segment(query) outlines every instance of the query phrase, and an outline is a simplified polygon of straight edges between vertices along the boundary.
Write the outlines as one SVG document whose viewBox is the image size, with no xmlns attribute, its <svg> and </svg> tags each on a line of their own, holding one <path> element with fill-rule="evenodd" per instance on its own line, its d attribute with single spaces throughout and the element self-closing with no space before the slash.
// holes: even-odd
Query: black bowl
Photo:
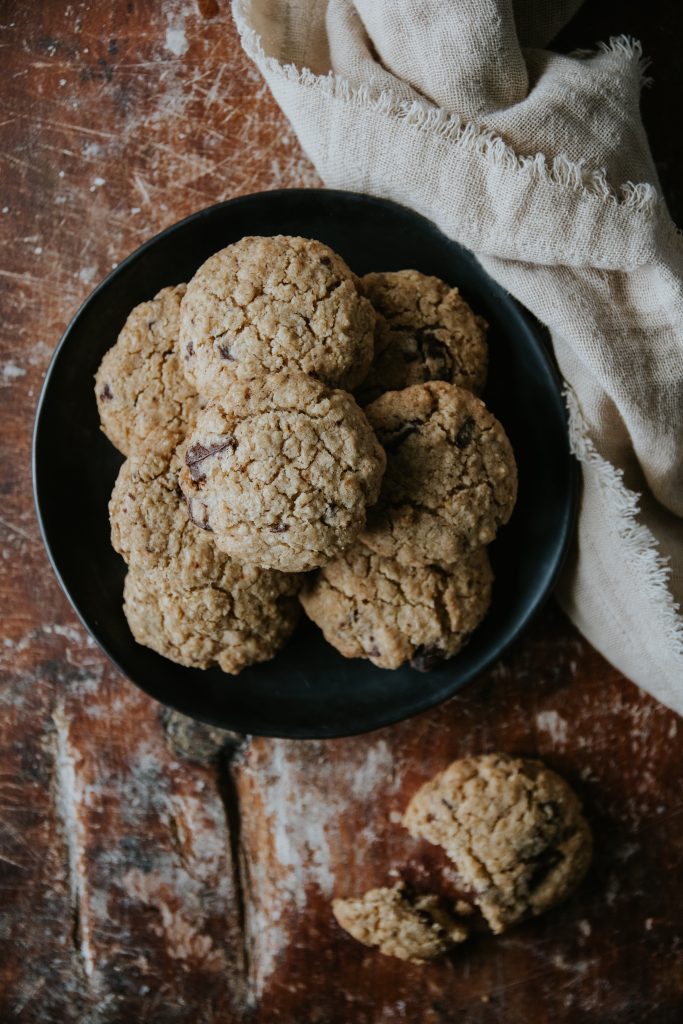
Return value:
<svg viewBox="0 0 683 1024">
<path fill-rule="evenodd" d="M 158 235 L 121 263 L 88 298 L 66 330 L 49 367 L 38 406 L 33 443 L 34 497 L 43 538 L 57 577 L 82 622 L 110 658 L 135 683 L 154 698 L 202 721 L 250 734 L 305 738 L 349 735 L 385 726 L 443 701 L 493 663 L 519 635 L 552 588 L 571 537 L 576 507 L 576 470 L 568 448 L 565 409 L 542 329 L 481 268 L 473 256 L 419 215 L 390 202 L 352 193 L 304 189 L 275 191 L 238 198 L 196 213 Z M 442 667 L 426 675 L 409 668 L 386 672 L 363 660 L 346 660 L 327 644 L 316 627 L 304 620 L 285 649 L 271 662 L 248 669 L 234 679 L 215 669 L 204 671 L 178 666 L 134 642 L 121 609 L 125 565 L 110 545 L 107 503 L 122 459 L 100 431 L 92 380 L 104 352 L 113 344 L 131 308 L 167 285 L 187 281 L 210 254 L 247 234 L 270 235 L 278 232 L 319 238 L 337 250 L 357 273 L 411 267 L 458 285 L 467 301 L 490 323 L 490 380 L 484 397 L 509 434 L 519 465 L 519 499 L 511 521 L 490 550 L 496 578 L 491 611 L 462 653 Z"/>
</svg>

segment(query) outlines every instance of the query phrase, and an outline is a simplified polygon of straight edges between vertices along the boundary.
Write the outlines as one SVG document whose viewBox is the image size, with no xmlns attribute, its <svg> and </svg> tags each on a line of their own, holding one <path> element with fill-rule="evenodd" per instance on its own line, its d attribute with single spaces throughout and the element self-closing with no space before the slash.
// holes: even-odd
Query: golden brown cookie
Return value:
<svg viewBox="0 0 683 1024">
<path fill-rule="evenodd" d="M 368 375 L 357 391 L 358 400 L 364 405 L 386 392 L 433 380 L 443 380 L 480 394 L 485 382 L 488 356 L 486 337 L 487 323 L 475 314 L 457 290 L 436 277 L 425 275 L 415 270 L 404 271 L 366 274 L 361 280 L 363 290 L 379 315 L 375 335 L 375 354 Z"/>
<path fill-rule="evenodd" d="M 128 458 L 120 468 L 109 504 L 112 546 L 132 568 L 143 572 L 161 574 L 179 585 L 190 587 L 201 584 L 221 571 L 228 560 L 226 555 L 217 549 L 210 535 L 190 521 L 187 506 L 178 485 L 178 473 L 183 465 L 183 447 L 176 450 L 173 438 L 163 434 L 156 434 L 153 446 Z"/>
<path fill-rule="evenodd" d="M 322 568 L 301 592 L 300 599 L 308 616 L 321 628 L 327 640 L 346 657 L 365 657 L 381 668 L 395 669 L 407 662 L 420 671 L 432 669 L 459 651 L 486 614 L 490 603 L 493 576 L 485 549 L 474 552 L 447 569 L 436 566 L 408 566 L 376 554 L 360 543 L 356 544 Z"/>
<path fill-rule="evenodd" d="M 361 295 L 355 275 L 334 251 L 316 240 L 281 235 L 272 237 L 246 237 L 209 258 L 199 269 L 188 286 L 182 306 L 180 335 L 183 363 L 187 377 L 202 395 L 222 394 L 227 382 L 236 376 L 255 376 L 274 371 L 300 370 L 332 386 L 353 388 L 365 377 L 372 359 L 375 313 L 369 301 Z"/>
<path fill-rule="evenodd" d="M 418 964 L 437 958 L 467 938 L 468 929 L 439 898 L 431 894 L 414 896 L 400 884 L 391 888 L 379 888 L 368 891 L 361 898 L 335 899 L 332 905 L 335 918 L 340 926 L 359 942 L 370 947 L 377 947 L 381 953 Z"/>
<path fill-rule="evenodd" d="M 152 300 L 136 306 L 130 314 L 115 344 L 104 356 L 95 379 L 95 393 L 103 431 L 112 443 L 126 455 L 148 446 L 150 437 L 160 429 L 181 439 L 186 425 L 199 407 L 196 391 L 185 378 L 179 358 L 178 343 L 180 304 L 186 288 L 182 285 L 162 289 Z"/>
<path fill-rule="evenodd" d="M 299 582 L 290 575 L 239 564 L 226 558 L 221 572 L 206 576 L 203 583 L 187 588 L 160 574 L 129 570 L 124 587 L 124 611 L 135 640 L 178 664 L 203 669 L 216 665 L 227 673 L 236 674 L 246 667 L 272 658 L 292 634 L 298 619 L 295 593 Z"/>
<path fill-rule="evenodd" d="M 510 443 L 502 426 L 474 394 L 444 382 L 430 382 L 383 395 L 365 409 L 365 413 L 387 455 L 387 465 L 379 501 L 371 513 L 360 539 L 375 552 L 408 564 L 454 564 L 464 554 L 491 542 L 512 513 L 517 493 L 516 464 Z"/>
<path fill-rule="evenodd" d="M 492 930 L 497 933 L 528 916 L 535 916 L 564 900 L 583 878 L 592 855 L 592 836 L 576 796 L 565 781 L 539 761 L 516 758 L 503 754 L 491 754 L 457 760 L 422 786 L 409 803 L 403 821 L 411 835 L 441 846 L 453 862 Z"/>
<path fill-rule="evenodd" d="M 131 568 L 126 582 L 124 609 L 135 639 L 173 661 L 203 669 L 217 663 L 226 672 L 236 673 L 249 664 L 270 659 L 289 637 L 299 617 L 296 596 L 302 580 L 295 575 L 241 565 L 216 548 L 210 535 L 192 523 L 177 483 L 177 472 L 182 463 L 183 448 L 176 454 L 167 435 L 158 436 L 156 448 L 131 456 L 120 469 L 110 504 L 113 545 Z"/>
<path fill-rule="evenodd" d="M 186 442 L 185 466 L 178 477 L 194 522 L 212 531 L 216 545 L 236 559 L 276 570 L 301 572 L 324 564 L 353 541 L 365 522 L 366 508 L 376 500 L 385 463 L 383 452 L 359 407 L 348 393 L 331 390 L 303 373 L 284 373 L 231 383 L 222 399 L 216 398 L 203 410 Z"/>
</svg>

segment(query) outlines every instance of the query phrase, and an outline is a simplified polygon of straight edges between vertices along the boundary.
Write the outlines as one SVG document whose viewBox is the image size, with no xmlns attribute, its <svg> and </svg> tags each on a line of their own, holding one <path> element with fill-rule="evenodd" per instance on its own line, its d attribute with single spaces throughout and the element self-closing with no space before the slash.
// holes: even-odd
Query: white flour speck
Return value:
<svg viewBox="0 0 683 1024">
<path fill-rule="evenodd" d="M 177 28 L 169 26 L 166 31 L 165 40 L 165 45 L 168 50 L 176 56 L 180 57 L 184 55 L 189 47 L 183 27 Z"/>
<path fill-rule="evenodd" d="M 10 361 L 4 364 L 2 371 L 3 378 L 7 382 L 21 378 L 26 375 L 26 370 L 23 368 Z"/>
<path fill-rule="evenodd" d="M 81 268 L 78 274 L 79 279 L 84 283 L 87 284 L 91 283 L 95 276 L 98 269 L 94 266 L 89 266 L 87 267 Z"/>
<path fill-rule="evenodd" d="M 540 711 L 536 716 L 536 724 L 538 729 L 547 733 L 553 741 L 558 744 L 562 744 L 566 742 L 568 733 L 567 722 L 555 710 Z"/>
</svg>

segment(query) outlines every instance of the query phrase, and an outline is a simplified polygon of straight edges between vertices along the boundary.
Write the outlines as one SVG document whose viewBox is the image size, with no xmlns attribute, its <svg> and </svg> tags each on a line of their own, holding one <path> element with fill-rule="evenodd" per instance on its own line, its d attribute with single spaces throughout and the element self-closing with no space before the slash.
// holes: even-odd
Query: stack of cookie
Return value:
<svg viewBox="0 0 683 1024">
<path fill-rule="evenodd" d="M 246 238 L 209 258 L 189 284 L 166 289 L 133 310 L 114 347 L 105 355 L 95 380 L 102 430 L 127 457 L 111 499 L 112 542 L 129 566 L 124 608 L 135 639 L 177 662 L 201 668 L 216 664 L 229 673 L 273 656 L 295 627 L 299 595 L 306 611 L 343 655 L 367 657 L 382 667 L 396 667 L 407 660 L 424 669 L 455 653 L 487 612 L 492 578 L 484 548 L 511 513 L 517 487 L 514 459 L 504 431 L 473 392 L 482 388 L 486 371 L 485 327 L 453 288 L 413 271 L 356 277 L 337 253 L 315 240 L 278 236 Z"/>
</svg>

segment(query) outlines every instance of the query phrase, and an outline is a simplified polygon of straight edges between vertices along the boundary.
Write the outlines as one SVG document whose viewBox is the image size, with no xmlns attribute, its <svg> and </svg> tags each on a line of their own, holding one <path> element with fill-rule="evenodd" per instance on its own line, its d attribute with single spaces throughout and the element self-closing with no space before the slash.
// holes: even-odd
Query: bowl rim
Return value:
<svg viewBox="0 0 683 1024">
<path fill-rule="evenodd" d="M 66 325 L 49 361 L 35 408 L 31 442 L 31 471 L 34 508 L 42 542 L 57 580 L 82 626 L 105 656 L 128 681 L 162 706 L 167 706 L 197 720 L 223 729 L 272 738 L 307 740 L 340 738 L 367 734 L 411 718 L 443 703 L 491 667 L 493 663 L 513 646 L 550 599 L 568 556 L 575 534 L 578 517 L 581 473 L 567 435 L 566 497 L 557 539 L 555 561 L 547 576 L 543 590 L 507 635 L 504 645 L 497 649 L 494 656 L 480 664 L 474 665 L 450 685 L 412 702 L 409 709 L 378 715 L 376 721 L 343 730 L 287 727 L 277 730 L 260 729 L 256 732 L 242 728 L 239 723 L 227 725 L 211 716 L 189 712 L 172 701 L 162 699 L 137 680 L 131 678 L 119 660 L 86 621 L 64 578 L 52 549 L 42 508 L 37 451 L 44 406 L 55 367 L 64 347 L 84 312 L 122 271 L 160 241 L 185 225 L 214 215 L 217 211 L 266 197 L 306 195 L 321 193 L 346 201 L 370 202 L 404 211 L 422 219 L 471 256 L 486 276 L 490 276 L 470 251 L 446 234 L 432 221 L 417 211 L 391 200 L 369 194 L 338 189 L 304 187 L 263 190 L 234 197 L 198 210 L 162 229 L 117 263 L 86 297 Z M 557 389 L 558 404 L 563 410 L 564 423 L 568 426 L 568 412 L 563 397 L 563 380 L 557 367 L 549 340 L 549 330 L 517 300 L 494 281 L 535 339 L 544 364 Z"/>
</svg>

